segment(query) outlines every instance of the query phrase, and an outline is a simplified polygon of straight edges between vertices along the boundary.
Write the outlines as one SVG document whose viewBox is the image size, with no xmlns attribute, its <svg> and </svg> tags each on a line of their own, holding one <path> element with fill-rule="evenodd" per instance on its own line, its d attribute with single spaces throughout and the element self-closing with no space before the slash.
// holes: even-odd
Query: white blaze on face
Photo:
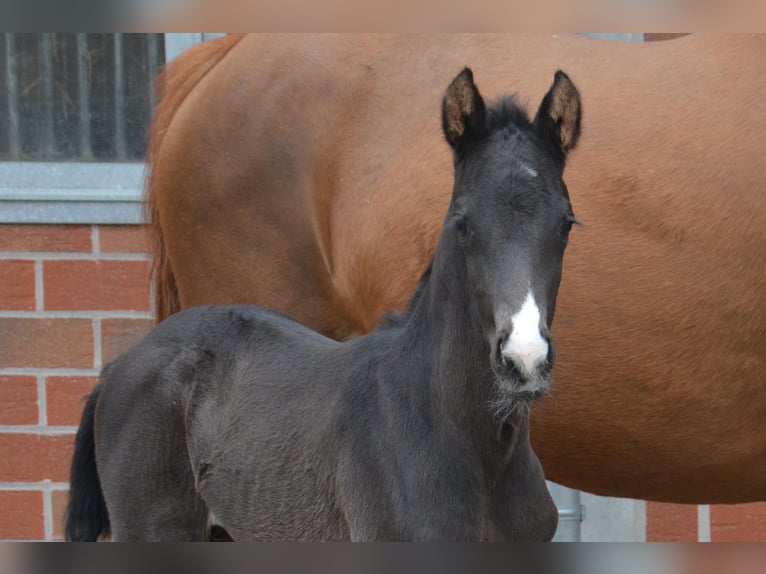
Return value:
<svg viewBox="0 0 766 574">
<path fill-rule="evenodd" d="M 521 308 L 512 318 L 512 333 L 501 349 L 502 354 L 505 359 L 513 362 L 524 376 L 531 376 L 538 365 L 546 360 L 548 352 L 548 344 L 540 332 L 540 323 L 541 315 L 531 290 L 527 296 Z"/>
</svg>

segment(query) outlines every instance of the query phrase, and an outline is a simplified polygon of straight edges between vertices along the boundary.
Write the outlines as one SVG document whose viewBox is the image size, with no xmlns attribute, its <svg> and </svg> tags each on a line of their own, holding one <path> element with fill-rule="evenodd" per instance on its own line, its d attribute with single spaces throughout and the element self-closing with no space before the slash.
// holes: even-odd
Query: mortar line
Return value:
<svg viewBox="0 0 766 574">
<path fill-rule="evenodd" d="M 100 240 L 99 229 L 97 225 L 92 225 L 91 231 L 92 251 L 95 254 L 101 254 L 100 245 Z"/>
<path fill-rule="evenodd" d="M 0 491 L 26 491 L 43 490 L 46 481 L 35 481 L 33 482 L 0 482 Z M 56 491 L 69 490 L 69 482 L 54 482 L 50 481 L 50 490 Z"/>
<path fill-rule="evenodd" d="M 91 252 L 28 252 L 0 251 L 0 259 L 29 260 L 61 260 L 116 261 L 151 261 L 151 255 L 144 253 L 123 253 L 117 252 L 113 253 Z"/>
<path fill-rule="evenodd" d="M 53 540 L 53 514 L 52 493 L 50 485 L 51 481 L 46 479 L 43 483 L 42 493 L 43 491 L 44 528 L 44 540 Z"/>
<path fill-rule="evenodd" d="M 100 370 L 102 363 L 102 324 L 100 318 L 93 318 L 93 344 L 94 368 Z"/>
<path fill-rule="evenodd" d="M 47 387 L 46 376 L 37 374 L 37 381 L 38 405 L 38 422 L 40 426 L 48 426 L 47 413 Z"/>
<path fill-rule="evenodd" d="M 697 509 L 698 513 L 698 542 L 711 542 L 711 524 L 710 505 L 698 505 Z"/>
<path fill-rule="evenodd" d="M 44 310 L 44 291 L 43 268 L 43 262 L 42 258 L 37 258 L 34 263 L 35 269 L 35 308 L 38 312 Z"/>
<path fill-rule="evenodd" d="M 0 434 L 32 434 L 46 436 L 61 436 L 76 433 L 78 427 L 67 425 L 46 426 L 36 425 L 0 425 Z"/>
</svg>

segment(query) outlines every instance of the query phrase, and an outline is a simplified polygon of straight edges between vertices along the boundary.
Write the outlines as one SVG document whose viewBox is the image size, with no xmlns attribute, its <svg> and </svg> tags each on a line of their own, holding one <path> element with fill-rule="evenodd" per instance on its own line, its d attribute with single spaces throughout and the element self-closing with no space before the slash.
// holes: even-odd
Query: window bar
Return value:
<svg viewBox="0 0 766 574">
<path fill-rule="evenodd" d="M 147 65 L 149 81 L 149 107 L 150 117 L 152 116 L 156 105 L 157 94 L 156 92 L 157 88 L 156 77 L 159 70 L 158 53 L 158 44 L 161 35 L 157 34 L 148 34 L 147 51 Z"/>
<path fill-rule="evenodd" d="M 87 34 L 81 33 L 77 33 L 77 40 L 78 91 L 79 101 L 79 122 L 80 128 L 79 151 L 82 159 L 88 160 L 93 158 L 91 142 L 91 120 L 90 97 L 90 59 L 88 49 L 88 45 Z"/>
<path fill-rule="evenodd" d="M 125 83 L 123 59 L 123 34 L 115 32 L 114 37 L 114 68 L 115 72 L 114 81 L 115 103 L 115 151 L 117 159 L 125 159 L 127 154 L 126 147 L 125 112 Z"/>
<path fill-rule="evenodd" d="M 41 39 L 40 49 L 41 63 L 40 67 L 41 77 L 44 114 L 41 128 L 42 130 L 42 148 L 41 150 L 46 157 L 53 157 L 56 151 L 55 147 L 54 130 L 54 115 L 53 110 L 54 106 L 53 73 L 53 33 L 43 33 Z"/>
<path fill-rule="evenodd" d="M 18 86 L 17 67 L 15 49 L 15 35 L 11 33 L 5 33 L 7 87 L 8 91 L 7 95 L 9 126 L 8 133 L 8 140 L 10 157 L 14 159 L 20 159 L 19 111 L 18 104 Z"/>
</svg>

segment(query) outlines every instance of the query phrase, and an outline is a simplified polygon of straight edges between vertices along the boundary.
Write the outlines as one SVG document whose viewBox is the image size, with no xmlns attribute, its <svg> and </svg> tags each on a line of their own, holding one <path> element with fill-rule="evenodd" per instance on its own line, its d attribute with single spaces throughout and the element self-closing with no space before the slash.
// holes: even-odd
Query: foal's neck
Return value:
<svg viewBox="0 0 766 574">
<path fill-rule="evenodd" d="M 467 275 L 463 253 L 455 238 L 443 234 L 438 245 L 429 277 L 412 311 L 404 333 L 410 348 L 420 349 L 412 355 L 425 365 L 412 367 L 427 374 L 424 384 L 429 386 L 432 399 L 445 422 L 467 432 L 497 436 L 503 423 L 494 416 L 492 408 L 496 391 L 495 376 L 490 364 L 490 350 L 486 342 L 477 306 L 473 298 Z"/>
</svg>

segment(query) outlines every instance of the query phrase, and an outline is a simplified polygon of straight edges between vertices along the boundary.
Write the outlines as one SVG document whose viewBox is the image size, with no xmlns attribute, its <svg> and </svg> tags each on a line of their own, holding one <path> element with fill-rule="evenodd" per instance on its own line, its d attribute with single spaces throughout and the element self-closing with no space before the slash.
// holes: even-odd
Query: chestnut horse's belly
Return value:
<svg viewBox="0 0 766 574">
<path fill-rule="evenodd" d="M 675 199 L 652 189 L 650 180 L 643 180 L 638 202 L 627 197 L 640 190 L 608 189 L 622 199 L 611 203 L 598 193 L 603 182 L 591 181 L 591 189 L 572 199 L 584 227 L 572 233 L 553 329 L 558 354 L 551 395 L 538 402 L 532 424 L 532 439 L 549 479 L 601 494 L 693 503 L 736 502 L 766 499 L 766 428 L 762 423 L 766 410 L 766 343 L 766 196 L 753 203 L 755 187 L 731 187 L 703 193 L 678 186 Z M 649 198 L 654 194 L 676 212 L 662 216 Z M 690 214 L 700 210 L 715 215 L 699 219 Z"/>
</svg>

